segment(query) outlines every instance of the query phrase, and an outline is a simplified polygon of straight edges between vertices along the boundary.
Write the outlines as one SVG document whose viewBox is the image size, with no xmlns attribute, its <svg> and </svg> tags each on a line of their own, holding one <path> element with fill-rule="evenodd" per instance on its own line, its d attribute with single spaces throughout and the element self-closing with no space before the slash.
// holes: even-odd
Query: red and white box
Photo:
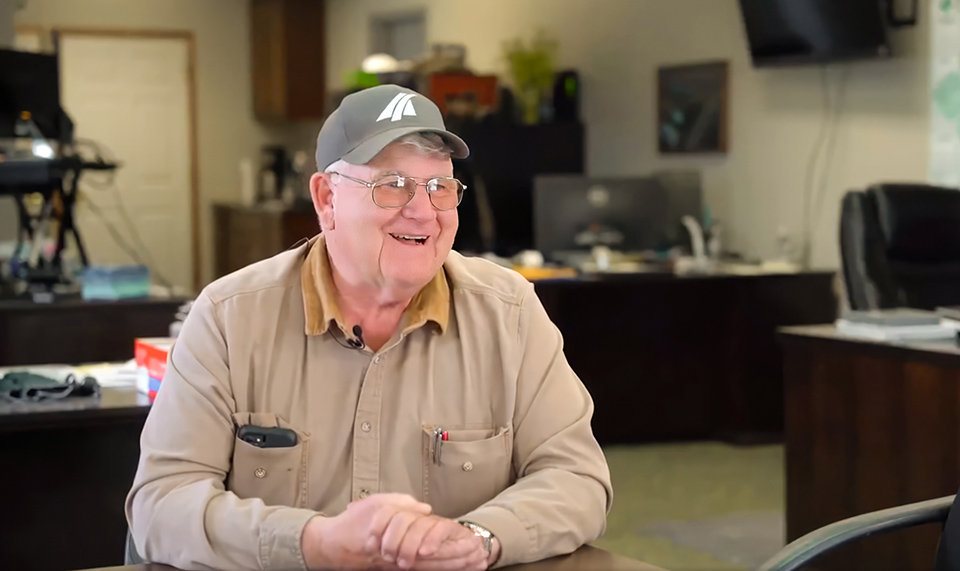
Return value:
<svg viewBox="0 0 960 571">
<path fill-rule="evenodd" d="M 174 338 L 161 338 L 139 338 L 135 340 L 135 357 L 137 368 L 137 375 L 136 384 L 138 391 L 148 395 L 152 403 L 154 401 L 166 371 L 168 356 L 175 340 Z"/>
</svg>

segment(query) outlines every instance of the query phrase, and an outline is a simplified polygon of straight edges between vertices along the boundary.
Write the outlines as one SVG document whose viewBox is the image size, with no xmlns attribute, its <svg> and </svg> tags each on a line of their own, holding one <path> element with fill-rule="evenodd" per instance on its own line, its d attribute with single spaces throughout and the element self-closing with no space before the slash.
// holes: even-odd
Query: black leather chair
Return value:
<svg viewBox="0 0 960 571">
<path fill-rule="evenodd" d="M 940 523 L 944 525 L 937 552 L 930 554 L 931 571 L 960 571 L 960 509 L 958 495 L 939 498 L 861 515 L 820 528 L 792 542 L 759 567 L 757 571 L 796 571 L 804 568 L 826 553 L 855 540 L 924 524 Z"/>
<path fill-rule="evenodd" d="M 897 307 L 932 309 L 941 306 L 960 305 L 960 190 L 919 184 L 877 184 L 864 191 L 851 191 L 843 198 L 840 234 L 844 279 L 851 309 L 873 309 Z"/>
</svg>

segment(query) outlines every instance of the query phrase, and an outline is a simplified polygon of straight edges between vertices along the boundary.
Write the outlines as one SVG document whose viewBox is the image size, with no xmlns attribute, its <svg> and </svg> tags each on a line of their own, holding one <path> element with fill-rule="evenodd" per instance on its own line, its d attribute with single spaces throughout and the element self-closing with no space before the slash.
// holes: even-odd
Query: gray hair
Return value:
<svg viewBox="0 0 960 571">
<path fill-rule="evenodd" d="M 450 158 L 454 151 L 452 147 L 437 133 L 429 132 L 414 132 L 400 137 L 391 143 L 391 145 L 406 145 L 413 148 L 417 153 L 424 157 L 441 159 Z"/>
<path fill-rule="evenodd" d="M 388 144 L 385 148 L 395 145 L 404 145 L 410 147 L 418 154 L 423 157 L 439 159 L 449 159 L 454 151 L 450 145 L 438 134 L 431 132 L 414 132 L 400 137 Z M 333 172 L 339 172 L 342 167 L 347 162 L 342 159 L 339 159 L 327 167 L 324 172 L 328 173 Z"/>
<path fill-rule="evenodd" d="M 340 172 L 341 168 L 348 163 L 341 158 L 328 166 L 324 171 L 326 173 L 336 172 Z"/>
</svg>

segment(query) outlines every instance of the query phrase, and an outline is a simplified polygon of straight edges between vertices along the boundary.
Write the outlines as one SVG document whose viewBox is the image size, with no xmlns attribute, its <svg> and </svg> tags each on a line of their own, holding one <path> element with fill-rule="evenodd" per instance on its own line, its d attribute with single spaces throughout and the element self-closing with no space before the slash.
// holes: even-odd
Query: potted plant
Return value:
<svg viewBox="0 0 960 571">
<path fill-rule="evenodd" d="M 535 124 L 539 122 L 541 108 L 553 84 L 555 75 L 555 57 L 558 43 L 539 30 L 528 45 L 519 37 L 503 43 L 504 56 L 508 64 L 514 90 L 519 101 L 523 112 L 523 122 L 527 124 Z"/>
</svg>

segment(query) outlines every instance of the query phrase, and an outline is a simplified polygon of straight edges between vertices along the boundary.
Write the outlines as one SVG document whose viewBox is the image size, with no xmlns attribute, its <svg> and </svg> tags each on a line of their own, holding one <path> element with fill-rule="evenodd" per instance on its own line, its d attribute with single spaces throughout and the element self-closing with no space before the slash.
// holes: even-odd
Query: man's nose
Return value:
<svg viewBox="0 0 960 571">
<path fill-rule="evenodd" d="M 431 202 L 428 194 L 424 185 L 418 185 L 411 200 L 403 208 L 403 213 L 405 217 L 416 219 L 430 219 L 436 217 L 436 211 Z"/>
</svg>

